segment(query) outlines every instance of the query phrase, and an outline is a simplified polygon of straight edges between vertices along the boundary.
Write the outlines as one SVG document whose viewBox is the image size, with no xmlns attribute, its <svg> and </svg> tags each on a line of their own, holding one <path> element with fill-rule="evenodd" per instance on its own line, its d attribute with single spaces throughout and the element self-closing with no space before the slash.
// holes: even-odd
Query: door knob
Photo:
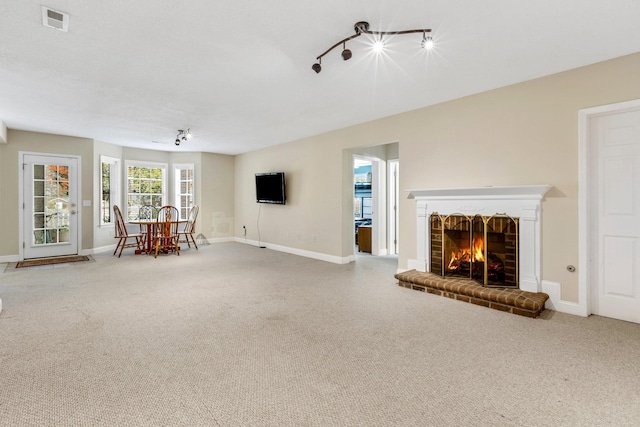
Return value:
<svg viewBox="0 0 640 427">
<path fill-rule="evenodd" d="M 73 210 L 72 209 L 71 214 L 76 214 L 76 212 L 77 211 Z"/>
</svg>

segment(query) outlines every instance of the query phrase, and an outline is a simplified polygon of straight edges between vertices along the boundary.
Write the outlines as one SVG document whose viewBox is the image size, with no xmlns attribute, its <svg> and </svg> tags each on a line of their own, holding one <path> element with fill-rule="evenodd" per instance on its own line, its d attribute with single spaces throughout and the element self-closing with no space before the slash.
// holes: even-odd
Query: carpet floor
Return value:
<svg viewBox="0 0 640 427">
<path fill-rule="evenodd" d="M 355 264 L 337 265 L 237 243 L 210 245 L 156 258 L 125 253 L 120 259 L 107 254 L 94 255 L 95 262 L 70 264 L 64 268 L 19 271 L 0 275 L 0 297 L 4 303 L 0 319 L 0 426 L 84 425 L 295 426 L 637 426 L 640 415 L 640 325 L 594 316 L 582 318 L 546 310 L 539 319 L 531 319 L 399 287 L 393 277 L 398 263 L 393 257 L 359 256 Z"/>
</svg>

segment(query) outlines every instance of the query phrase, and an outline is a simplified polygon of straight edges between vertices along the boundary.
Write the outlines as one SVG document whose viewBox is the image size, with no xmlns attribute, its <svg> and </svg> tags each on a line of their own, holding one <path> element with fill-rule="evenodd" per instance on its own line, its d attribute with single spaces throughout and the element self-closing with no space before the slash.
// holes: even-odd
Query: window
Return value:
<svg viewBox="0 0 640 427">
<path fill-rule="evenodd" d="M 167 165 L 159 163 L 139 162 L 126 162 L 127 190 L 126 217 L 128 221 L 134 220 L 138 219 L 139 208 L 144 205 L 150 205 L 159 208 L 165 205 L 166 193 L 166 173 Z"/>
<path fill-rule="evenodd" d="M 179 209 L 180 219 L 188 219 L 190 209 L 194 204 L 194 164 L 174 164 L 174 175 L 175 181 L 174 185 L 175 197 L 175 206 Z"/>
<path fill-rule="evenodd" d="M 366 197 L 362 198 L 362 218 L 372 218 L 372 198 L 370 197 Z"/>
<path fill-rule="evenodd" d="M 361 204 L 362 199 L 359 197 L 355 197 L 354 200 L 354 214 L 355 218 L 362 218 L 362 202 Z"/>
<path fill-rule="evenodd" d="M 99 205 L 100 226 L 106 226 L 113 225 L 113 206 L 119 203 L 119 188 L 118 181 L 120 174 L 120 159 L 117 159 L 105 156 L 100 156 L 101 173 L 100 178 L 100 207 Z"/>
</svg>

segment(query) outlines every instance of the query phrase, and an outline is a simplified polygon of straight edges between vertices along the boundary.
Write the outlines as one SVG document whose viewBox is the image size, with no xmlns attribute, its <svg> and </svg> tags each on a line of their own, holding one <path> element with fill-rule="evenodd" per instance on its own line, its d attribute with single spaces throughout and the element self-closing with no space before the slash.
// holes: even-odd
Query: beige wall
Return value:
<svg viewBox="0 0 640 427">
<path fill-rule="evenodd" d="M 211 239 L 231 238 L 235 235 L 234 230 L 234 207 L 235 189 L 234 178 L 235 160 L 234 156 L 206 153 L 202 153 L 202 178 L 200 187 L 202 192 L 200 206 L 200 215 L 198 221 L 200 229 L 196 231 Z"/>
<path fill-rule="evenodd" d="M 334 140 L 327 134 L 299 142 L 285 144 L 262 150 L 237 156 L 235 172 L 235 207 L 236 217 L 235 228 L 237 236 L 242 236 L 242 225 L 247 227 L 247 239 L 338 256 L 341 252 L 341 215 L 343 203 L 341 199 L 342 175 L 342 142 Z M 255 183 L 255 173 L 285 171 L 287 205 L 256 204 Z"/>
<path fill-rule="evenodd" d="M 93 216 L 92 207 L 82 207 L 82 200 L 93 200 L 93 141 L 89 139 L 39 133 L 19 131 L 9 129 L 7 135 L 8 143 L 0 145 L 1 156 L 0 182 L 2 186 L 0 212 L 1 210 L 3 237 L 0 241 L 0 256 L 16 256 L 19 252 L 19 219 L 20 211 L 18 207 L 19 195 L 18 181 L 19 177 L 19 151 L 81 156 L 81 192 L 79 196 L 82 215 L 82 236 L 81 247 L 84 249 L 93 247 Z"/>
<path fill-rule="evenodd" d="M 3 163 L 3 156 L 4 152 L 3 148 L 5 144 L 1 142 L 0 143 L 0 224 L 4 224 L 3 217 L 4 219 L 3 211 L 4 197 L 3 199 L 4 191 L 4 184 L 3 186 L 4 179 L 2 171 Z M 2 253 L 1 248 L 0 249 L 0 253 Z"/>
<path fill-rule="evenodd" d="M 543 203 L 542 279 L 561 283 L 562 300 L 578 301 L 577 274 L 566 272 L 568 263 L 578 266 L 578 109 L 640 98 L 640 53 L 511 86 L 262 150 L 241 155 L 236 160 L 236 235 L 241 236 L 241 225 L 246 223 L 250 238 L 257 239 L 255 226 L 259 211 L 255 201 L 253 175 L 257 172 L 284 170 L 287 174 L 288 197 L 287 206 L 263 206 L 260 215 L 261 238 L 266 242 L 343 257 L 349 256 L 353 251 L 350 240 L 353 227 L 352 222 L 350 177 L 352 173 L 350 158 L 353 148 L 399 142 L 400 190 L 436 188 L 549 184 L 554 186 Z M 400 213 L 400 245 L 399 267 L 406 268 L 408 260 L 416 258 L 416 228 L 415 203 L 407 198 L 406 191 L 401 194 Z"/>
</svg>

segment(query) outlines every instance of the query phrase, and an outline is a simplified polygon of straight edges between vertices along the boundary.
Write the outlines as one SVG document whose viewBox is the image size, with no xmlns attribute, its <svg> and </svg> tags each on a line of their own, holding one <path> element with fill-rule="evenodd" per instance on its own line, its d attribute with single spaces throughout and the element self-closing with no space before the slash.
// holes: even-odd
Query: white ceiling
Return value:
<svg viewBox="0 0 640 427">
<path fill-rule="evenodd" d="M 240 0 L 120 0 L 102 1 L 58 0 L 1 0 L 0 5 L 0 117 L 9 128 L 90 138 L 125 146 L 167 150 L 237 154 L 333 130 L 600 61 L 640 51 L 640 0 L 540 0 L 536 1 L 492 0 L 477 1 L 461 0 Z M 346 45 L 353 51 L 353 60 L 342 61 L 339 47 L 323 58 L 320 75 L 310 69 L 316 57 L 341 39 L 353 34 L 354 22 L 368 20 L 372 30 L 400 30 L 432 27 L 437 49 L 428 54 L 419 50 L 420 34 L 387 38 L 388 53 L 377 57 L 365 46 L 366 35 Z M 71 14 L 68 33 L 42 26 L 41 4 Z M 178 148 L 173 143 L 178 129 L 191 128 L 194 138 Z"/>
</svg>

